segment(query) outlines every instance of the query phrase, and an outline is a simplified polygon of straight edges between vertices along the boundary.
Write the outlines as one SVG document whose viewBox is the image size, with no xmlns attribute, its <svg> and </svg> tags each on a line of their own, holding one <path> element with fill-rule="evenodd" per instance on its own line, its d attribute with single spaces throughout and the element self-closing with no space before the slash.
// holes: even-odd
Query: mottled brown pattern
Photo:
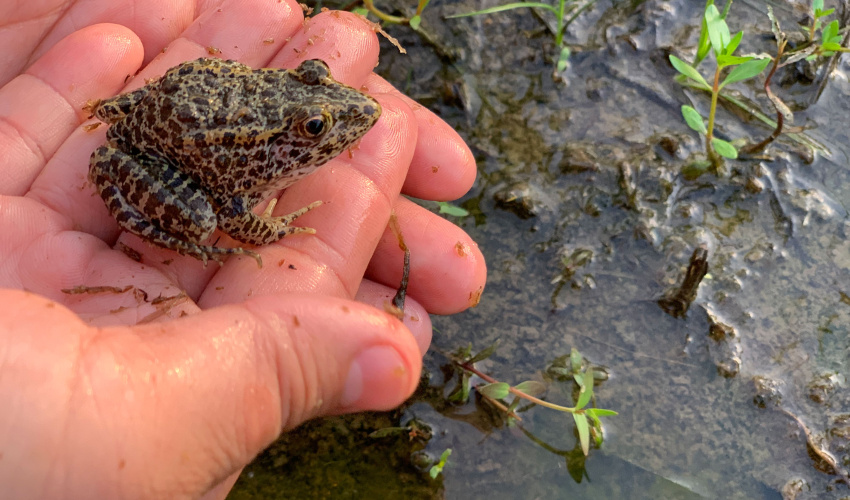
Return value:
<svg viewBox="0 0 850 500">
<path fill-rule="evenodd" d="M 314 230 L 288 226 L 294 219 L 320 203 L 316 202 L 285 217 L 257 216 L 251 211 L 269 192 L 289 186 L 353 145 L 374 125 L 381 113 L 380 105 L 370 96 L 335 81 L 322 60 L 304 61 L 296 70 L 254 69 L 233 61 L 203 58 L 171 68 L 162 78 L 137 90 L 101 101 L 94 110 L 95 117 L 109 124 L 107 143 L 92 154 L 89 176 L 120 226 L 152 243 L 203 260 L 220 260 L 225 254 L 248 254 L 261 262 L 257 254 L 243 248 L 225 249 L 201 244 L 218 228 L 239 241 L 257 245 L 269 244 L 286 235 Z"/>
</svg>

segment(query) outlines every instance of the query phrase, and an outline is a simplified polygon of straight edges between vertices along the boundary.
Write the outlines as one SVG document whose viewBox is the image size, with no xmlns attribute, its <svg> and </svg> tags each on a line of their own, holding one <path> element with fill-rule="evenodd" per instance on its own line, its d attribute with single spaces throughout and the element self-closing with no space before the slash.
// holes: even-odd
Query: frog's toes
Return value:
<svg viewBox="0 0 850 500">
<path fill-rule="evenodd" d="M 323 201 L 316 201 L 292 213 L 282 216 L 273 216 L 272 213 L 278 201 L 278 198 L 272 198 L 268 205 L 261 216 L 269 225 L 273 227 L 279 238 L 289 235 L 305 233 L 308 234 L 316 234 L 315 229 L 306 227 L 289 226 L 292 222 L 309 211 L 323 204 Z"/>
<path fill-rule="evenodd" d="M 276 197 L 271 199 L 262 216 L 265 219 L 280 221 L 285 224 L 289 224 L 302 215 L 315 208 L 323 204 L 323 202 L 319 200 L 312 203 L 290 214 L 283 216 L 273 216 L 272 214 L 279 200 L 280 199 Z"/>
<path fill-rule="evenodd" d="M 221 248 L 209 246 L 203 246 L 197 245 L 185 251 L 178 250 L 178 252 L 189 255 L 202 261 L 205 268 L 210 260 L 216 262 L 219 266 L 223 266 L 227 257 L 234 255 L 244 255 L 252 258 L 257 262 L 258 268 L 262 268 L 262 260 L 260 255 L 256 252 L 239 247 L 233 248 Z"/>
</svg>

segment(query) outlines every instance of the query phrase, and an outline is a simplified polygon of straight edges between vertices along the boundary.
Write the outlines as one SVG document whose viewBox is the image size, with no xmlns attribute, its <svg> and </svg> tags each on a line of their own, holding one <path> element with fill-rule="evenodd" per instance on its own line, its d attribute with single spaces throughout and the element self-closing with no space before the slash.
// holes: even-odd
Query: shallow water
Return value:
<svg viewBox="0 0 850 500">
<path fill-rule="evenodd" d="M 677 84 L 666 56 L 671 53 L 689 61 L 697 40 L 702 1 L 598 2 L 572 24 L 567 38 L 573 53 L 562 80 L 552 80 L 552 38 L 528 9 L 454 21 L 441 16 L 496 4 L 432 2 L 422 23 L 432 44 L 402 26 L 390 30 L 412 54 L 400 57 L 387 43 L 378 72 L 453 124 L 477 154 L 480 175 L 472 191 L 457 203 L 473 213 L 456 221 L 477 240 L 489 263 L 489 280 L 479 307 L 458 316 L 435 318 L 434 351 L 425 359 L 430 378 L 403 411 L 315 422 L 286 437 L 246 470 L 231 497 L 438 498 L 782 498 L 782 487 L 796 478 L 808 483 L 797 498 L 842 498 L 850 491 L 809 457 L 804 433 L 790 415 L 798 418 L 842 466 L 850 461 L 850 397 L 846 385 L 850 327 L 850 140 L 848 64 L 842 58 L 817 96 L 824 70 L 809 84 L 787 69 L 777 74 L 774 91 L 795 108 L 795 123 L 823 148 L 815 153 L 783 137 L 762 159 L 727 162 L 728 176 L 685 180 L 679 172 L 704 147 L 678 112 L 683 103 L 706 112 L 708 97 Z M 596 388 L 596 406 L 620 412 L 605 419 L 605 442 L 601 449 L 592 449 L 582 474 L 572 417 L 540 407 L 522 413 L 524 434 L 481 405 L 451 406 L 444 399 L 454 385 L 444 380 L 445 353 L 470 343 L 479 350 L 501 338 L 497 353 L 477 367 L 505 382 L 539 379 L 546 366 L 575 347 L 595 365 L 605 366 L 611 377 Z M 708 248 L 710 269 L 685 319 L 666 314 L 655 302 L 680 282 L 693 249 Z M 764 2 L 742 0 L 733 5 L 729 20 L 732 31 L 746 30 L 740 52 L 773 51 Z M 728 108 L 718 112 L 718 136 L 760 140 L 770 129 Z M 374 429 L 408 424 L 414 418 L 431 426 L 431 438 L 367 437 Z M 415 462 L 424 453 L 437 458 L 446 447 L 454 450 L 448 466 L 435 482 Z M 806 10 L 798 4 L 774 6 L 785 31 L 791 32 Z M 740 96 L 769 111 L 769 103 L 754 83 L 733 86 Z M 571 406 L 570 384 L 552 384 L 546 399 Z M 777 395 L 761 409 L 754 404 L 759 384 L 775 387 Z M 709 338 L 711 324 L 725 328 L 726 340 Z"/>
</svg>

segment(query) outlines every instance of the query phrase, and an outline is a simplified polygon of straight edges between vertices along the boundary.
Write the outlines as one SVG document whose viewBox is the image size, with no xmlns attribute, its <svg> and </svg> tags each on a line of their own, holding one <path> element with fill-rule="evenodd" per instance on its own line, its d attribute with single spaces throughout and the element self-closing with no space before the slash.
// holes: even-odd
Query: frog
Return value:
<svg viewBox="0 0 850 500">
<path fill-rule="evenodd" d="M 300 233 L 315 234 L 315 229 L 291 225 L 295 219 L 322 204 L 319 200 L 285 216 L 271 216 L 278 198 L 274 198 L 259 216 L 253 210 L 273 193 L 288 187 L 356 144 L 376 123 L 383 109 L 373 97 L 333 79 L 328 65 L 319 59 L 305 60 L 294 69 L 254 68 L 235 61 L 215 58 L 203 58 L 179 64 L 138 89 L 91 104 L 92 115 L 107 125 L 106 142 L 91 154 L 88 178 L 121 228 L 154 245 L 197 258 L 205 267 L 210 259 L 221 264 L 226 257 L 241 254 L 253 258 L 261 268 L 262 260 L 256 251 L 243 247 L 225 248 L 206 243 L 217 229 L 238 241 L 257 247 L 273 243 L 284 237 Z"/>
</svg>

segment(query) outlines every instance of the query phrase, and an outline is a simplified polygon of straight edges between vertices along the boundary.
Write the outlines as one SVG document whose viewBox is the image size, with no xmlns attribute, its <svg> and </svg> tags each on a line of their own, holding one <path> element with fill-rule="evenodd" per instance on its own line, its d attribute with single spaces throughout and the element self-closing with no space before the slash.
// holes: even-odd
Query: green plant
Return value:
<svg viewBox="0 0 850 500">
<path fill-rule="evenodd" d="M 556 27 L 552 30 L 555 37 L 555 44 L 558 51 L 556 67 L 558 72 L 564 71 L 571 51 L 563 42 L 567 27 L 585 10 L 594 4 L 596 0 L 587 0 L 582 3 L 570 0 L 558 0 L 556 5 L 544 2 L 514 2 L 477 11 L 447 16 L 448 19 L 482 15 L 524 8 L 541 8 L 555 15 Z"/>
<path fill-rule="evenodd" d="M 826 10 L 824 10 L 824 0 L 812 0 L 812 9 L 813 21 L 808 34 L 808 38 L 810 42 L 814 42 L 816 31 L 822 27 L 822 18 L 826 17 L 832 14 L 835 10 L 834 8 Z M 837 21 L 833 21 L 836 25 L 836 34 L 837 32 Z M 825 37 L 821 38 L 826 41 Z"/>
<path fill-rule="evenodd" d="M 808 33 L 809 41 L 812 45 L 811 47 L 802 47 L 801 52 L 811 52 L 805 59 L 812 60 L 820 56 L 829 57 L 838 52 L 848 52 L 850 50 L 842 46 L 843 36 L 841 32 L 839 21 L 835 19 L 824 25 L 824 18 L 834 13 L 835 9 L 830 9 L 824 10 L 823 0 L 812 0 L 812 16 L 813 20 Z M 815 34 L 820 29 L 820 40 L 816 39 Z"/>
<path fill-rule="evenodd" d="M 735 53 L 743 37 L 743 30 L 732 36 L 724 17 L 728 12 L 730 1 L 722 15 L 714 4 L 713 0 L 709 0 L 706 6 L 702 24 L 703 28 L 696 61 L 701 61 L 701 55 L 708 53 L 708 47 L 714 53 L 716 64 L 711 85 L 696 68 L 673 55 L 669 57 L 671 63 L 678 72 L 695 83 L 697 87 L 708 91 L 712 94 L 707 126 L 699 112 L 691 106 L 682 106 L 681 111 L 684 118 L 689 127 L 706 137 L 706 154 L 716 173 L 723 161 L 717 155 L 734 160 L 738 155 L 737 150 L 730 142 L 714 137 L 715 118 L 718 100 L 721 90 L 727 85 L 753 78 L 762 72 L 770 62 L 770 58 L 757 58 L 750 56 L 736 56 Z M 731 69 L 721 81 L 721 76 L 727 68 Z"/>
<path fill-rule="evenodd" d="M 775 56 L 759 58 L 734 56 L 734 52 L 740 42 L 742 32 L 732 37 L 725 22 L 732 2 L 727 3 L 722 13 L 715 7 L 713 0 L 708 0 L 703 14 L 701 36 L 693 64 L 688 64 L 674 56 L 670 56 L 671 63 L 680 74 L 681 81 L 688 86 L 711 93 L 712 97 L 707 127 L 702 116 L 692 106 L 682 106 L 682 114 L 689 127 L 706 136 L 706 150 L 709 158 L 709 162 L 693 162 L 682 171 L 686 177 L 695 177 L 702 174 L 711 165 L 717 173 L 722 162 L 719 157 L 736 158 L 739 151 L 730 143 L 713 137 L 714 119 L 718 98 L 722 98 L 758 119 L 774 129 L 770 135 L 761 141 L 744 147 L 741 151 L 747 154 L 759 153 L 782 134 L 784 122 L 793 122 L 793 112 L 770 90 L 771 81 L 778 68 L 805 59 L 810 61 L 820 57 L 828 57 L 850 51 L 843 46 L 847 37 L 846 30 L 841 29 L 838 19 L 827 22 L 825 18 L 833 14 L 835 9 L 824 9 L 823 0 L 812 0 L 812 24 L 803 30 L 808 41 L 788 51 L 788 41 L 769 5 L 767 9 L 777 47 Z M 772 60 L 772 66 L 764 81 L 764 90 L 776 111 L 776 121 L 772 119 L 722 90 L 727 84 L 752 78 L 762 72 Z M 717 63 L 712 85 L 695 69 L 712 50 L 715 55 Z M 822 150 L 822 146 L 798 131 L 787 134 L 789 138 L 802 145 Z M 735 66 L 722 82 L 718 80 L 722 69 Z"/>
<path fill-rule="evenodd" d="M 380 21 L 392 24 L 408 24 L 413 30 L 418 30 L 421 23 L 421 15 L 431 0 L 419 0 L 414 16 L 409 18 L 387 14 L 375 6 L 373 0 L 363 0 L 363 6 L 361 14 L 366 15 L 368 12 L 374 14 Z"/>
<path fill-rule="evenodd" d="M 469 215 L 469 211 L 465 209 L 452 204 L 447 202 L 439 201 L 441 202 L 437 202 L 439 209 L 439 213 L 442 214 L 458 217 L 465 217 Z"/>
<path fill-rule="evenodd" d="M 510 418 L 509 422 L 521 422 L 521 418 L 515 413 L 521 401 L 527 401 L 540 406 L 571 414 L 576 426 L 583 454 L 588 456 L 591 436 L 599 447 L 603 441 L 602 423 L 600 417 L 617 415 L 616 411 L 591 407 L 587 407 L 594 395 L 593 388 L 596 381 L 601 380 L 600 371 L 586 363 L 580 353 L 573 348 L 569 356 L 569 364 L 563 363 L 567 356 L 559 358 L 546 371 L 551 375 L 563 375 L 572 378 L 577 387 L 574 407 L 567 407 L 548 402 L 536 397 L 546 391 L 546 385 L 541 382 L 531 380 L 522 382 L 514 386 L 497 380 L 485 374 L 474 367 L 474 363 L 488 358 L 495 352 L 498 341 L 477 354 L 471 354 L 471 346 L 458 350 L 452 357 L 453 364 L 461 371 L 461 384 L 448 398 L 454 401 L 467 401 L 471 390 L 471 377 L 475 375 L 488 383 L 476 387 L 477 392 L 495 407 L 504 412 Z M 511 402 L 504 401 L 509 395 L 514 395 Z"/>
<path fill-rule="evenodd" d="M 429 474 L 432 479 L 436 479 L 437 476 L 442 473 L 443 470 L 447 463 L 448 459 L 452 452 L 451 448 L 444 450 L 441 455 L 439 461 L 430 468 Z"/>
</svg>

